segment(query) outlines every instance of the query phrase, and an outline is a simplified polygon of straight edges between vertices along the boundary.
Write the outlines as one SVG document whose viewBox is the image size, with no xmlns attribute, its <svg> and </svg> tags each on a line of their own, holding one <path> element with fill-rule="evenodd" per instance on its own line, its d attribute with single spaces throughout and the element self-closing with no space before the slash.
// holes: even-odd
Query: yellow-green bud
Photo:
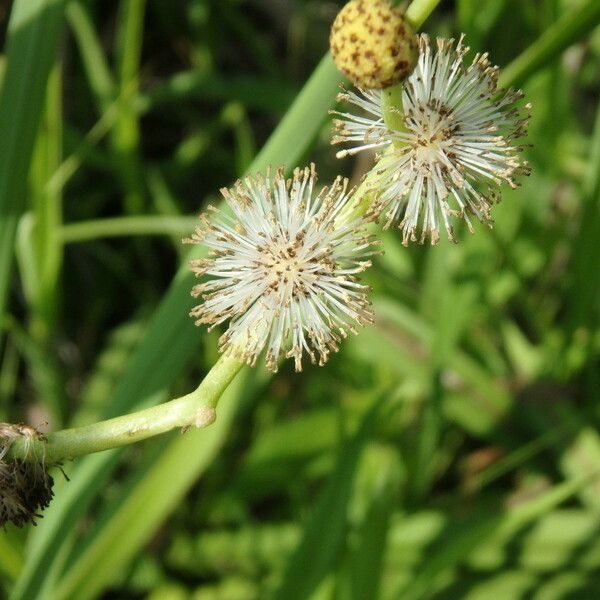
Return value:
<svg viewBox="0 0 600 600">
<path fill-rule="evenodd" d="M 330 46 L 334 60 L 338 68 L 357 86 L 364 89 L 382 89 L 398 83 L 411 73 L 418 59 L 418 39 L 399 8 L 392 6 L 388 0 L 351 0 L 339 12 L 332 26 L 330 37 Z"/>
</svg>

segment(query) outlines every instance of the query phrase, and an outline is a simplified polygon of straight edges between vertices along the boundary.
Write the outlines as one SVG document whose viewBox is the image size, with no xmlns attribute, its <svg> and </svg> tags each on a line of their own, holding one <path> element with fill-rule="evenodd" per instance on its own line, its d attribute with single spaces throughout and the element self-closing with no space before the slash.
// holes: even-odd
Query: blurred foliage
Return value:
<svg viewBox="0 0 600 600">
<path fill-rule="evenodd" d="M 36 529 L 0 531 L 0 596 L 23 599 L 116 598 L 253 600 L 258 598 L 367 599 L 589 599 L 600 595 L 600 409 L 599 249 L 600 229 L 600 36 L 597 0 L 445 0 L 423 27 L 429 33 L 455 37 L 463 31 L 473 51 L 487 51 L 503 67 L 522 55 L 520 84 L 534 108 L 527 153 L 533 175 L 495 207 L 496 227 L 462 234 L 460 244 L 403 248 L 395 232 L 384 233 L 385 253 L 366 277 L 373 288 L 377 322 L 347 342 L 326 368 L 309 367 L 298 377 L 286 366 L 273 378 L 260 367 L 232 386 L 220 405 L 218 422 L 209 430 L 176 434 L 124 451 L 105 453 L 62 467 L 71 480 L 58 482 L 55 501 Z M 252 166 L 315 160 L 323 183 L 340 172 L 356 180 L 371 166 L 367 160 L 335 161 L 327 115 L 338 81 L 326 58 L 301 97 L 299 93 L 327 50 L 328 27 L 341 3 L 313 0 L 139 0 L 101 1 L 14 0 L 23 17 L 9 26 L 10 3 L 0 5 L 5 79 L 0 110 L 1 217 L 17 215 L 14 245 L 0 244 L 2 265 L 17 259 L 9 281 L 0 369 L 0 418 L 54 429 L 123 412 L 193 388 L 214 362 L 216 336 L 195 328 L 187 316 L 189 282 L 180 238 L 194 226 L 192 216 Z M 284 115 L 278 138 L 255 158 Z M 526 51 L 533 46 L 546 52 L 536 63 Z M 52 19 L 65 14 L 62 32 Z"/>
</svg>

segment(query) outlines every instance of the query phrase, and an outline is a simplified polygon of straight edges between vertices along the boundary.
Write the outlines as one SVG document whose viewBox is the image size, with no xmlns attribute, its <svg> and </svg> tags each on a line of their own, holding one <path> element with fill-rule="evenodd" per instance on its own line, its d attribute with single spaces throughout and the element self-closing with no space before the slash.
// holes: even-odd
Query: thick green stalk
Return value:
<svg viewBox="0 0 600 600">
<path fill-rule="evenodd" d="M 405 17 L 413 27 L 414 30 L 419 29 L 441 1 L 442 0 L 414 0 L 408 7 L 405 13 Z"/>
<path fill-rule="evenodd" d="M 406 131 L 403 115 L 402 106 L 402 98 L 403 84 L 400 83 L 382 90 L 381 100 L 384 122 L 390 130 L 399 132 Z M 403 143 L 395 140 L 394 145 Z"/>
<path fill-rule="evenodd" d="M 244 365 L 239 360 L 228 354 L 219 359 L 196 390 L 184 396 L 141 411 L 77 428 L 63 430 L 49 435 L 46 440 L 32 440 L 28 438 L 20 438 L 12 445 L 8 454 L 9 458 L 22 460 L 35 459 L 43 455 L 48 463 L 55 463 L 81 456 L 130 444 L 170 431 L 176 428 L 205 427 L 213 423 L 216 417 L 215 409 L 222 394 Z"/>
</svg>

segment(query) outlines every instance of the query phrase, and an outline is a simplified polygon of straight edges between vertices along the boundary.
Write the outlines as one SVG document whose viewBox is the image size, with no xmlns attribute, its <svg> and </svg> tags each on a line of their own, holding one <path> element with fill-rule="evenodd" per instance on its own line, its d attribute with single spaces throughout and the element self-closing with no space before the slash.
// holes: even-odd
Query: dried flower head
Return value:
<svg viewBox="0 0 600 600">
<path fill-rule="evenodd" d="M 336 65 L 355 85 L 367 89 L 373 88 L 380 89 L 393 85 L 406 77 L 415 66 L 418 56 L 418 46 L 417 37 L 405 19 L 402 10 L 394 6 L 387 0 L 351 0 L 341 9 L 333 23 L 330 36 L 330 48 Z"/>
<path fill-rule="evenodd" d="M 53 496 L 52 488 L 53 480 L 46 470 L 43 457 L 28 456 L 28 460 L 6 460 L 5 456 L 11 446 L 17 439 L 22 438 L 25 444 L 25 455 L 28 455 L 27 446 L 34 439 L 43 439 L 40 433 L 33 428 L 23 425 L 0 424 L 0 528 L 10 521 L 18 527 L 30 522 L 35 523 L 35 518 L 40 516 L 37 512 L 48 506 Z"/>
<path fill-rule="evenodd" d="M 455 48 L 453 40 L 437 39 L 437 52 L 432 52 L 428 36 L 421 34 L 419 63 L 405 83 L 402 95 L 402 107 L 397 107 L 403 124 L 403 130 L 388 127 L 385 122 L 380 92 L 363 90 L 340 94 L 341 98 L 363 109 L 365 117 L 349 113 L 335 113 L 342 117 L 335 122 L 337 133 L 332 143 L 357 143 L 354 148 L 338 152 L 339 157 L 374 148 L 386 150 L 375 168 L 372 181 L 378 192 L 379 210 L 386 211 L 386 227 L 395 222 L 403 232 L 403 244 L 416 240 L 419 231 L 421 244 L 428 238 L 434 243 L 438 241 L 441 220 L 449 238 L 454 241 L 451 216 L 464 218 L 471 232 L 472 226 L 468 214 L 474 214 L 483 223 L 492 224 L 490 209 L 494 201 L 500 199 L 497 189 L 503 181 L 516 188 L 515 176 L 529 174 L 529 166 L 518 156 L 523 148 L 514 141 L 525 135 L 530 105 L 521 106 L 516 102 L 524 96 L 521 91 L 497 89 L 498 68 L 491 65 L 486 54 L 477 54 L 466 69 L 462 62 L 469 49 L 462 44 L 462 36 Z"/>
<path fill-rule="evenodd" d="M 196 276 L 210 275 L 209 280 L 195 286 L 191 292 L 194 297 L 202 297 L 204 302 L 191 311 L 197 325 L 209 324 L 213 327 L 230 319 L 228 328 L 219 341 L 219 350 L 232 352 L 245 362 L 254 366 L 258 356 L 265 347 L 267 368 L 276 371 L 280 357 L 294 358 L 296 371 L 301 371 L 303 353 L 321 365 L 327 361 L 330 351 L 337 351 L 339 340 L 350 332 L 357 333 L 354 326 L 373 321 L 366 286 L 358 283 L 357 274 L 369 267 L 374 242 L 364 231 L 365 218 L 345 217 L 352 209 L 347 181 L 339 178 L 318 194 L 314 191 L 316 175 L 313 166 L 302 170 L 296 169 L 292 180 L 286 180 L 280 167 L 274 175 L 249 177 L 237 182 L 234 188 L 220 190 L 234 216 L 227 211 L 208 207 L 217 216 L 214 221 L 206 214 L 201 215 L 201 223 L 188 243 L 201 243 L 209 249 L 209 258 L 191 261 Z"/>
</svg>

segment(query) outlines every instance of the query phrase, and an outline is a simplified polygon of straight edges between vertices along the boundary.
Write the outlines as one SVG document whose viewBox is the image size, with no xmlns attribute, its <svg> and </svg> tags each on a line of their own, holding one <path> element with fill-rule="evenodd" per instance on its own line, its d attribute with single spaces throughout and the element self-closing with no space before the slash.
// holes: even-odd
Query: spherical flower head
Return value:
<svg viewBox="0 0 600 600">
<path fill-rule="evenodd" d="M 296 371 L 301 371 L 304 353 L 321 365 L 326 362 L 331 351 L 337 351 L 339 342 L 349 332 L 356 333 L 356 326 L 373 321 L 366 287 L 358 281 L 357 275 L 371 265 L 369 258 L 374 252 L 375 241 L 365 234 L 366 217 L 352 217 L 353 203 L 347 181 L 340 178 L 317 194 L 315 190 L 316 175 L 313 167 L 295 170 L 292 180 L 286 180 L 280 167 L 274 175 L 247 177 L 232 188 L 220 190 L 233 214 L 210 206 L 211 215 L 201 214 L 201 224 L 188 242 L 203 244 L 209 251 L 207 259 L 192 260 L 192 269 L 198 277 L 208 275 L 209 279 L 195 286 L 192 291 L 193 297 L 202 297 L 203 302 L 191 311 L 197 325 L 208 324 L 213 327 L 229 320 L 229 326 L 219 341 L 219 350 L 230 352 L 243 361 L 254 366 L 260 353 L 266 348 L 266 366 L 276 372 L 281 357 L 294 358 Z"/>
<path fill-rule="evenodd" d="M 386 226 L 396 223 L 403 233 L 403 242 L 431 240 L 435 244 L 439 239 L 439 229 L 442 222 L 450 240 L 455 241 L 451 219 L 458 216 L 466 221 L 469 231 L 473 231 L 469 215 L 474 215 L 485 224 L 492 225 L 491 208 L 493 202 L 500 199 L 498 188 L 503 183 L 516 188 L 515 176 L 529 174 L 529 166 L 520 157 L 523 148 L 514 141 L 526 134 L 529 104 L 521 105 L 522 92 L 513 90 L 499 90 L 497 86 L 498 68 L 491 65 L 486 54 L 477 54 L 470 65 L 465 67 L 463 60 L 469 49 L 462 44 L 462 36 L 455 47 L 453 40 L 437 39 L 437 51 L 432 51 L 428 36 L 421 35 L 418 65 L 405 83 L 402 95 L 402 105 L 394 109 L 401 118 L 402 128 L 389 128 L 384 119 L 381 92 L 363 90 L 341 94 L 341 98 L 359 107 L 365 114 L 337 113 L 341 118 L 334 123 L 338 132 L 331 143 L 352 143 L 354 148 L 338 152 L 339 157 L 370 149 L 384 151 L 370 177 L 379 200 L 372 210 L 385 214 Z"/>
<path fill-rule="evenodd" d="M 417 38 L 400 9 L 391 5 L 388 0 L 351 0 L 339 12 L 332 26 L 330 37 L 330 46 L 336 66 L 357 86 L 366 89 L 380 89 L 396 84 L 407 76 L 415 66 L 418 56 L 418 47 Z"/>
<path fill-rule="evenodd" d="M 48 474 L 42 457 L 28 456 L 27 460 L 5 460 L 6 454 L 17 438 L 24 438 L 26 448 L 29 440 L 42 437 L 35 429 L 22 425 L 0 424 L 0 528 L 10 521 L 19 527 L 31 522 L 35 523 L 35 518 L 40 516 L 37 512 L 49 505 L 53 495 L 53 480 Z"/>
</svg>

